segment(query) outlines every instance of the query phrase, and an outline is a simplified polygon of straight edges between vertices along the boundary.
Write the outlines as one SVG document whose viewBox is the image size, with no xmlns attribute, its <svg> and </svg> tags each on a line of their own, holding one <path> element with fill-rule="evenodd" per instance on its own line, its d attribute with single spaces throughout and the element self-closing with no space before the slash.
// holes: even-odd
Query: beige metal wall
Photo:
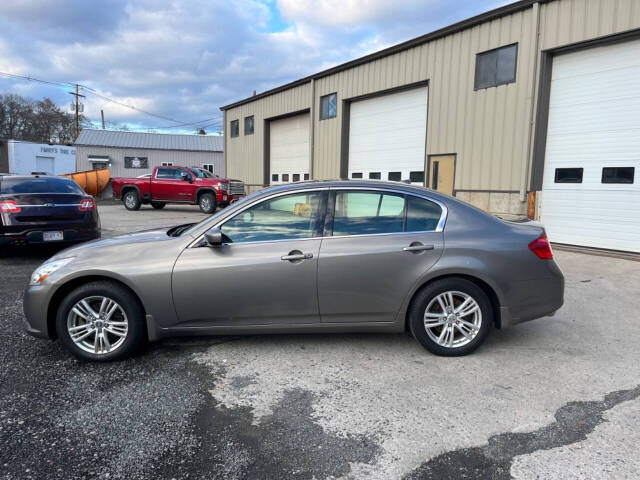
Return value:
<svg viewBox="0 0 640 480">
<path fill-rule="evenodd" d="M 248 184 L 263 184 L 264 120 L 270 118 L 295 112 L 309 108 L 311 97 L 309 84 L 305 84 L 261 99 L 254 102 L 240 106 L 226 112 L 226 122 L 225 129 L 227 156 L 227 167 L 229 177 L 241 179 Z M 244 117 L 254 115 L 254 133 L 250 135 L 244 135 Z M 240 128 L 239 136 L 234 138 L 229 137 L 229 123 L 235 119 L 239 120 Z"/>
<path fill-rule="evenodd" d="M 214 164 L 214 171 L 224 173 L 223 152 L 210 152 L 163 150 L 131 149 L 120 148 L 100 147 L 76 146 L 76 155 L 78 171 L 93 169 L 91 162 L 87 161 L 89 156 L 109 156 L 111 165 L 110 170 L 112 177 L 124 176 L 133 177 L 151 172 L 155 166 L 159 166 L 164 162 L 171 162 L 177 166 L 199 166 L 205 163 Z M 124 156 L 148 157 L 148 169 L 138 169 L 124 168 Z"/>
<path fill-rule="evenodd" d="M 523 201 L 530 167 L 533 113 L 536 106 L 539 51 L 640 27 L 640 0 L 556 0 L 548 3 L 536 4 L 528 9 L 498 18 L 413 48 L 315 80 L 313 147 L 313 178 L 335 178 L 339 177 L 343 100 L 427 80 L 429 84 L 429 97 L 426 154 L 457 153 L 455 190 L 517 192 L 519 200 Z M 251 183 L 262 181 L 263 150 L 263 119 L 310 107 L 311 88 L 309 83 L 227 110 L 227 123 L 239 118 L 241 127 L 240 138 L 227 138 L 227 165 L 230 173 Z M 516 42 L 518 46 L 517 76 L 515 83 L 474 92 L 475 57 L 477 53 Z M 337 91 L 339 102 L 338 117 L 320 122 L 317 115 L 320 96 Z M 252 139 L 243 135 L 243 118 L 247 115 L 255 115 L 256 132 Z M 539 16 L 540 38 L 536 39 Z"/>
</svg>

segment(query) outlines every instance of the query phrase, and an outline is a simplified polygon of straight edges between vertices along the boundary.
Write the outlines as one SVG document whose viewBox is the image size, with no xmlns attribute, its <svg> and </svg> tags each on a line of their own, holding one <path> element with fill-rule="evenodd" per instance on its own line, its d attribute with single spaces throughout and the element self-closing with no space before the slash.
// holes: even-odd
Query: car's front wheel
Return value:
<svg viewBox="0 0 640 480">
<path fill-rule="evenodd" d="M 146 336 L 143 310 L 137 298 L 128 290 L 119 284 L 106 281 L 98 281 L 85 284 L 70 292 L 62 301 L 58 309 L 56 319 L 56 329 L 58 337 L 67 349 L 79 358 L 86 360 L 101 361 L 117 360 L 130 356 L 144 343 Z"/>
<path fill-rule="evenodd" d="M 426 349 L 435 354 L 443 356 L 461 356 L 472 352 L 482 344 L 488 335 L 493 325 L 493 311 L 491 303 L 485 292 L 471 281 L 461 278 L 452 277 L 434 281 L 419 292 L 413 302 L 409 315 L 409 322 L 411 330 L 414 336 Z"/>
<path fill-rule="evenodd" d="M 198 202 L 201 212 L 209 214 L 215 212 L 217 206 L 216 204 L 216 200 L 215 196 L 211 193 L 204 193 L 199 196 Z"/>
</svg>

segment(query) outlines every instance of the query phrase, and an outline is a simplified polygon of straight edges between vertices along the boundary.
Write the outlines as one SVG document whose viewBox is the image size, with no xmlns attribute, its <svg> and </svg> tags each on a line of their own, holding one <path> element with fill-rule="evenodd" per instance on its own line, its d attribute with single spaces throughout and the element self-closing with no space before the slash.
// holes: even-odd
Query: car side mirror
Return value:
<svg viewBox="0 0 640 480">
<path fill-rule="evenodd" d="M 213 247 L 220 247 L 225 239 L 227 238 L 222 232 L 219 228 L 215 227 L 205 232 L 204 237 L 206 242 L 208 246 Z"/>
<path fill-rule="evenodd" d="M 183 181 L 189 181 L 191 184 L 192 180 L 192 177 L 185 172 L 181 172 L 181 177 Z"/>
</svg>

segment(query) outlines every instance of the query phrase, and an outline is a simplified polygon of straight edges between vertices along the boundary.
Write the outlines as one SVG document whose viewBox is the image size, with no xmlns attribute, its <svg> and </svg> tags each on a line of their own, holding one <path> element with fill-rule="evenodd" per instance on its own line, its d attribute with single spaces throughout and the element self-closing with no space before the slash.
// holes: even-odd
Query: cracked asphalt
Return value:
<svg viewBox="0 0 640 480">
<path fill-rule="evenodd" d="M 56 250 L 23 249 L 0 261 L 0 479 L 317 479 L 332 478 L 417 479 L 430 478 L 605 479 L 640 478 L 640 319 L 640 262 L 561 251 L 554 252 L 567 280 L 565 305 L 553 318 L 543 318 L 511 329 L 492 332 L 487 343 L 474 354 L 463 358 L 433 357 L 406 335 L 359 334 L 208 337 L 164 340 L 125 362 L 106 364 L 78 363 L 55 342 L 41 341 L 22 333 L 22 291 L 32 270 Z M 169 206 L 159 212 L 147 207 L 132 213 L 117 204 L 99 205 L 105 236 L 155 226 L 196 221 L 204 217 L 195 207 Z"/>
</svg>

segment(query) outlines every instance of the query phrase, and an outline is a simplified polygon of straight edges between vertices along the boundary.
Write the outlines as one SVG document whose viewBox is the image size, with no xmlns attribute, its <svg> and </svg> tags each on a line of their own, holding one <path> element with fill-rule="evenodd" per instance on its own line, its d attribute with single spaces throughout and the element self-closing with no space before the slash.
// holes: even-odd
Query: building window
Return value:
<svg viewBox="0 0 640 480">
<path fill-rule="evenodd" d="M 254 132 L 254 116 L 249 116 L 244 118 L 244 135 L 252 135 Z"/>
<path fill-rule="evenodd" d="M 475 90 L 484 89 L 515 82 L 516 78 L 517 54 L 517 43 L 507 46 L 480 53 L 476 55 L 475 84 Z"/>
<path fill-rule="evenodd" d="M 232 138 L 240 136 L 239 135 L 239 120 L 232 120 L 230 123 L 230 135 Z"/>
<path fill-rule="evenodd" d="M 355 172 L 357 173 L 352 173 L 352 179 L 361 179 L 363 178 L 363 174 L 360 172 Z"/>
<path fill-rule="evenodd" d="M 389 172 L 388 175 L 388 180 L 393 181 L 401 181 L 401 172 Z"/>
<path fill-rule="evenodd" d="M 282 174 L 282 181 L 284 182 L 288 182 L 289 180 L 289 174 Z"/>
<path fill-rule="evenodd" d="M 634 184 L 634 167 L 604 167 L 602 170 L 602 183 Z"/>
<path fill-rule="evenodd" d="M 140 169 L 144 169 L 148 168 L 148 157 L 134 157 L 124 156 L 124 168 Z"/>
<path fill-rule="evenodd" d="M 419 183 L 424 184 L 424 171 L 411 171 L 409 177 L 411 183 Z"/>
<path fill-rule="evenodd" d="M 299 182 L 300 180 L 300 174 L 293 174 L 292 177 L 292 181 L 295 182 Z"/>
<path fill-rule="evenodd" d="M 310 179 L 310 177 L 309 173 L 305 173 L 303 178 L 304 178 L 305 181 Z"/>
<path fill-rule="evenodd" d="M 214 173 L 214 165 L 212 164 L 202 164 L 202 168 L 209 171 L 210 173 Z"/>
<path fill-rule="evenodd" d="M 271 179 L 273 182 L 277 182 L 279 179 L 279 175 L 277 174 L 272 174 Z"/>
<path fill-rule="evenodd" d="M 582 183 L 583 175 L 583 168 L 555 168 L 555 183 Z"/>
<path fill-rule="evenodd" d="M 370 172 L 369 175 L 369 179 L 380 180 L 381 178 L 381 173 L 379 172 Z"/>
<path fill-rule="evenodd" d="M 161 166 L 173 166 L 173 162 L 163 162 L 162 161 Z"/>
<path fill-rule="evenodd" d="M 320 99 L 320 120 L 322 120 L 336 117 L 337 113 L 337 93 L 333 93 L 328 95 L 322 96 Z"/>
</svg>

